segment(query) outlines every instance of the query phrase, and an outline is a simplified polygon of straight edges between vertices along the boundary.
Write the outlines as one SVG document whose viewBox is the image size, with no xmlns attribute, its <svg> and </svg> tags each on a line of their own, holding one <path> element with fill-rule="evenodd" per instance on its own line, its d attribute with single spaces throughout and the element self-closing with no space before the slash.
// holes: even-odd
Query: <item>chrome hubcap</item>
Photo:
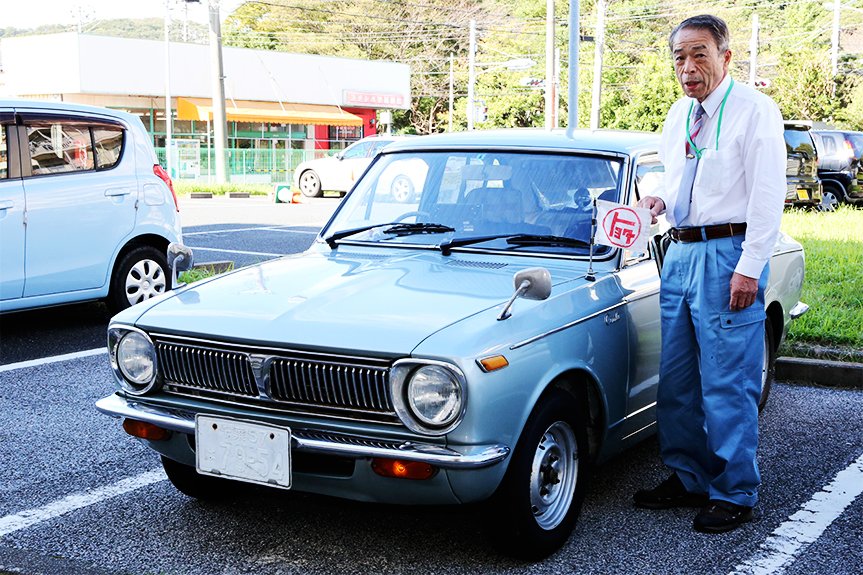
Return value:
<svg viewBox="0 0 863 575">
<path fill-rule="evenodd" d="M 411 187 L 410 183 L 404 178 L 397 178 L 392 185 L 391 192 L 394 198 L 399 202 L 403 202 L 407 201 L 411 193 L 410 187 Z"/>
<path fill-rule="evenodd" d="M 167 284 L 166 277 L 158 263 L 152 260 L 146 259 L 138 262 L 131 268 L 127 276 L 125 284 L 125 289 L 129 303 L 132 305 L 151 298 L 157 295 L 165 292 Z"/>
<path fill-rule="evenodd" d="M 542 529 L 549 530 L 553 529 L 561 523 L 572 505 L 578 473 L 578 452 L 574 432 L 568 424 L 559 421 L 552 424 L 546 431 L 541 438 L 534 455 L 530 479 L 530 495 L 531 509 L 537 523 Z"/>
<path fill-rule="evenodd" d="M 317 188 L 318 182 L 316 175 L 310 172 L 306 172 L 301 176 L 300 181 L 300 187 L 303 191 L 308 193 L 315 192 Z"/>
</svg>

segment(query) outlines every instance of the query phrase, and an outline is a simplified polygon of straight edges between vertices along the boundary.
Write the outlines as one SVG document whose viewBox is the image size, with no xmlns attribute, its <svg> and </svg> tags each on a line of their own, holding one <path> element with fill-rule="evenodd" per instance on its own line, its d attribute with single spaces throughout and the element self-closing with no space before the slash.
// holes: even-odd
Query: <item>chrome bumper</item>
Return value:
<svg viewBox="0 0 863 575">
<path fill-rule="evenodd" d="M 466 447 L 459 451 L 439 445 L 405 441 L 389 441 L 335 433 L 291 428 L 292 449 L 355 458 L 366 458 L 377 457 L 424 462 L 444 469 L 476 469 L 490 466 L 505 459 L 511 450 L 506 445 L 493 445 Z M 195 413 L 148 405 L 113 394 L 96 402 L 96 407 L 99 411 L 112 417 L 125 418 L 146 422 L 169 430 L 195 435 Z"/>
<path fill-rule="evenodd" d="M 789 312 L 789 315 L 792 320 L 795 320 L 809 311 L 809 306 L 802 302 L 798 301 L 792 308 Z"/>
</svg>

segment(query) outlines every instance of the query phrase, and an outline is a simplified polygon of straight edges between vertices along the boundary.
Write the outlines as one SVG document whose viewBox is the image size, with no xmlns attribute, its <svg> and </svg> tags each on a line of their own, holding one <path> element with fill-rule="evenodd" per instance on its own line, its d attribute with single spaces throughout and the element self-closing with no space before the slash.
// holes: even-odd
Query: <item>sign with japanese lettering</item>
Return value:
<svg viewBox="0 0 863 575">
<path fill-rule="evenodd" d="M 357 91 L 343 90 L 343 105 L 348 106 L 352 106 L 382 108 L 404 108 L 405 98 L 403 94 L 394 93 L 361 92 Z"/>
<path fill-rule="evenodd" d="M 595 243 L 603 245 L 640 251 L 647 250 L 651 218 L 650 210 L 628 206 L 602 200 L 596 200 L 596 226 Z"/>
</svg>

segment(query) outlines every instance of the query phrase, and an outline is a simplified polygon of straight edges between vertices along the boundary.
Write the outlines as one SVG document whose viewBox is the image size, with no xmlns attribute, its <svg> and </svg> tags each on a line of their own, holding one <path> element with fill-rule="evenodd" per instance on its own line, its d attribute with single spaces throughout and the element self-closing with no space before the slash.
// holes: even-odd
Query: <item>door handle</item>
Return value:
<svg viewBox="0 0 863 575">
<path fill-rule="evenodd" d="M 0 200 L 0 210 L 10 209 L 14 207 L 14 202 L 10 200 Z"/>
<path fill-rule="evenodd" d="M 105 197 L 119 196 L 128 195 L 133 193 L 134 189 L 130 188 L 110 188 L 105 191 Z"/>
</svg>

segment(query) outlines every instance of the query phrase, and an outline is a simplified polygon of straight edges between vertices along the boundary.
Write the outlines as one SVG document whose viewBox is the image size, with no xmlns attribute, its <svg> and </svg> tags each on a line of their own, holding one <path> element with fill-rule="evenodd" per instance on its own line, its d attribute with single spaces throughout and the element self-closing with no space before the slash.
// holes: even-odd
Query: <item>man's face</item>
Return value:
<svg viewBox="0 0 863 575">
<path fill-rule="evenodd" d="M 672 53 L 676 74 L 686 96 L 694 98 L 701 102 L 718 86 L 725 77 L 731 57 L 731 50 L 720 51 L 711 33 L 707 29 L 691 28 L 683 28 L 675 35 L 672 46 Z"/>
</svg>

